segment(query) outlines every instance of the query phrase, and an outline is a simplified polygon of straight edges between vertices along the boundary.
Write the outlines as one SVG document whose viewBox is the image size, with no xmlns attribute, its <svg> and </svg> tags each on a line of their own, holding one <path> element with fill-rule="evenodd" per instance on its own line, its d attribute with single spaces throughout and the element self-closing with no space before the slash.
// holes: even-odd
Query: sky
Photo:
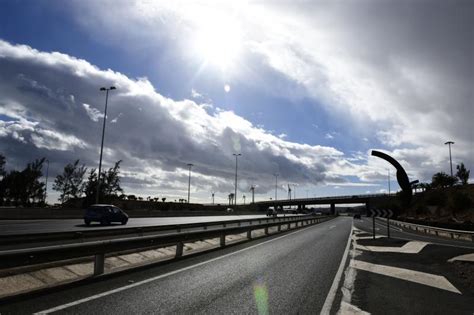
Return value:
<svg viewBox="0 0 474 315">
<path fill-rule="evenodd" d="M 6 156 L 8 169 L 20 169 L 36 158 L 46 157 L 50 161 L 48 202 L 56 202 L 58 194 L 50 188 L 54 177 L 76 159 L 89 168 L 98 168 L 105 95 L 99 88 L 114 86 L 118 89 L 109 93 L 103 164 L 106 169 L 122 159 L 121 182 L 126 194 L 173 199 L 187 198 L 189 163 L 193 164 L 191 176 L 191 201 L 209 203 L 213 191 L 216 202 L 225 203 L 234 189 L 235 153 L 242 153 L 238 158 L 238 202 L 250 201 L 250 186 L 255 186 L 255 200 L 273 198 L 287 198 L 289 185 L 297 198 L 387 192 L 389 171 L 392 191 L 399 189 L 395 179 L 395 170 L 387 162 L 370 156 L 371 149 L 381 150 L 395 157 L 406 170 L 411 180 L 429 181 L 435 172 L 449 172 L 449 153 L 445 141 L 452 141 L 453 167 L 462 162 L 471 170 L 474 165 L 474 132 L 472 126 L 474 115 L 474 2 L 468 1 L 420 0 L 416 1 L 374 0 L 348 1 L 149 1 L 87 0 L 58 1 L 2 0 L 0 14 L 0 153 Z"/>
</svg>

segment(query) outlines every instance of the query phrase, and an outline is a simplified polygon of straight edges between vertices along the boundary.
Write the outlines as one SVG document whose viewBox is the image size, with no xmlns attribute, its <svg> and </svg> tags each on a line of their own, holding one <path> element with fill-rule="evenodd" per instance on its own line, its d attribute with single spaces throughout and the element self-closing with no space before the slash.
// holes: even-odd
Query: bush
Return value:
<svg viewBox="0 0 474 315">
<path fill-rule="evenodd" d="M 440 191 L 433 191 L 426 197 L 426 201 L 427 205 L 434 206 L 441 206 L 441 207 L 446 205 L 446 201 L 447 197 L 445 193 Z"/>
<path fill-rule="evenodd" d="M 454 211 L 465 210 L 471 207 L 473 203 L 469 196 L 465 193 L 461 192 L 457 192 L 453 194 L 452 201 L 452 207 Z"/>
</svg>

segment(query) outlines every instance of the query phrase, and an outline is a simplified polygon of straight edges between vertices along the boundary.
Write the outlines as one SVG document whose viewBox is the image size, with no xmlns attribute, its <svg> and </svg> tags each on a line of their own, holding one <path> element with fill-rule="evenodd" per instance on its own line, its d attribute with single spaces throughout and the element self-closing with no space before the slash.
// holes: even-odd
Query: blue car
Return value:
<svg viewBox="0 0 474 315">
<path fill-rule="evenodd" d="M 108 225 L 114 222 L 118 222 L 124 225 L 128 222 L 128 215 L 124 211 L 117 207 L 113 205 L 101 204 L 95 204 L 86 209 L 84 217 L 84 221 L 86 225 L 90 225 L 91 222 L 98 222 L 102 225 Z"/>
</svg>

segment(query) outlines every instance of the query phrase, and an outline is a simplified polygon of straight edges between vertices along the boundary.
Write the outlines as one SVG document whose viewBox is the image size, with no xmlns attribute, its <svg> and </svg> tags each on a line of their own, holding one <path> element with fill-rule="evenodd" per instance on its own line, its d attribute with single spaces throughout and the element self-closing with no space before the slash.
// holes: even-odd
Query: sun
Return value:
<svg viewBox="0 0 474 315">
<path fill-rule="evenodd" d="M 227 21 L 222 19 L 215 21 L 208 21 L 204 23 L 197 29 L 194 46 L 195 52 L 205 63 L 215 65 L 225 70 L 234 65 L 236 62 L 242 49 L 242 35 L 237 23 L 231 20 Z"/>
</svg>

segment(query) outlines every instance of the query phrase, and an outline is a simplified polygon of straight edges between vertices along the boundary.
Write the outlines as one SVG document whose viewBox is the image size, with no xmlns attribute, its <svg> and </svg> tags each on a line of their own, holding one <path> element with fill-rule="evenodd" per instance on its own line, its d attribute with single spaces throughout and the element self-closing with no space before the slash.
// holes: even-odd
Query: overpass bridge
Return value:
<svg viewBox="0 0 474 315">
<path fill-rule="evenodd" d="M 259 210 L 263 210 L 267 208 L 272 206 L 277 209 L 281 209 L 285 206 L 297 206 L 298 210 L 305 209 L 309 205 L 326 205 L 330 206 L 331 212 L 333 214 L 335 214 L 335 210 L 336 204 L 365 204 L 367 211 L 370 207 L 370 205 L 374 200 L 379 199 L 392 197 L 395 195 L 381 194 L 366 194 L 364 195 L 353 195 L 337 196 L 319 197 L 311 198 L 289 199 L 261 201 L 255 203 Z"/>
</svg>

